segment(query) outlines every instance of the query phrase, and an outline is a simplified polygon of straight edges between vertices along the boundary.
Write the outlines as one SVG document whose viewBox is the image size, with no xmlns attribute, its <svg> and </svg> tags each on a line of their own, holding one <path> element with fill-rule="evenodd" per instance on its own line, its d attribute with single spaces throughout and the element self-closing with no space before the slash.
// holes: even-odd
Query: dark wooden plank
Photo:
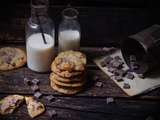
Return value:
<svg viewBox="0 0 160 120">
<path fill-rule="evenodd" d="M 51 103 L 48 103 L 43 97 L 41 100 L 45 105 L 47 109 L 47 110 L 54 109 L 56 110 L 58 115 L 54 118 L 59 120 L 64 119 L 83 120 L 91 120 L 89 119 L 95 120 L 99 119 L 104 120 L 102 119 L 117 120 L 115 119 L 124 120 L 143 120 L 148 116 L 152 115 L 153 116 L 159 116 L 159 112 L 160 108 L 159 106 L 160 102 L 158 101 L 144 101 L 119 99 L 115 99 L 114 103 L 106 104 L 106 99 L 102 98 L 90 98 L 72 97 L 55 97 L 55 101 Z M 5 116 L 5 117 L 0 116 L 3 119 L 7 120 L 13 118 L 18 120 L 22 118 L 25 120 L 29 119 L 28 113 L 27 113 L 25 104 L 22 107 L 13 114 L 9 116 Z M 39 117 L 36 118 L 39 119 L 43 119 L 41 120 L 47 119 L 50 117 L 48 115 L 46 111 L 46 113 Z M 4 97 L 2 96 L 2 94 L 0 98 Z"/>
</svg>

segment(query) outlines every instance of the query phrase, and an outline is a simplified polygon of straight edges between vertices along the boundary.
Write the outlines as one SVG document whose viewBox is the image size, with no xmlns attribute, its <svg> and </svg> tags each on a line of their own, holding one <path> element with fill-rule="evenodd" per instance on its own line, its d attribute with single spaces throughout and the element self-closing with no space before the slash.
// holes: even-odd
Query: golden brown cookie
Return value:
<svg viewBox="0 0 160 120">
<path fill-rule="evenodd" d="M 51 86 L 54 90 L 63 94 L 70 95 L 72 95 L 77 93 L 81 91 L 82 89 L 82 87 L 80 87 L 74 88 L 64 87 L 57 85 L 52 81 L 50 81 Z"/>
<path fill-rule="evenodd" d="M 4 48 L 0 48 L 0 70 L 4 71 L 9 70 L 10 70 L 21 67 L 22 66 L 25 64 L 26 64 L 27 59 L 26 58 L 26 53 L 22 50 L 18 48 L 8 47 L 2 47 Z"/>
<path fill-rule="evenodd" d="M 27 105 L 27 109 L 29 114 L 31 118 L 33 118 L 41 114 L 45 111 L 45 109 L 44 105 L 40 102 L 36 101 L 33 97 L 25 97 L 25 100 Z"/>
<path fill-rule="evenodd" d="M 67 78 L 74 77 L 78 75 L 81 75 L 85 72 L 80 71 L 76 71 L 72 72 L 59 70 L 54 63 L 53 61 L 52 66 L 52 71 L 58 75 L 62 77 Z"/>
<path fill-rule="evenodd" d="M 86 80 L 82 80 L 78 82 L 66 83 L 59 81 L 56 79 L 54 79 L 53 76 L 50 80 L 55 83 L 55 84 L 60 86 L 73 88 L 78 87 L 80 87 L 84 85 L 85 81 Z"/>
<path fill-rule="evenodd" d="M 55 79 L 61 82 L 68 83 L 70 83 L 79 82 L 83 80 L 85 76 L 85 74 L 73 77 L 69 78 L 65 78 L 60 76 L 53 72 L 50 74 L 50 79 Z"/>
<path fill-rule="evenodd" d="M 78 51 L 74 51 L 70 50 L 68 51 L 62 52 L 55 58 L 54 63 L 57 68 L 62 71 L 70 71 L 68 72 L 75 71 L 84 71 L 86 66 L 87 60 L 86 61 L 86 56 L 82 53 Z"/>
<path fill-rule="evenodd" d="M 5 115 L 13 113 L 14 110 L 19 107 L 22 102 L 24 101 L 24 97 L 20 95 L 10 95 L 6 97 L 1 100 L 0 101 L 0 113 L 1 115 Z"/>
</svg>

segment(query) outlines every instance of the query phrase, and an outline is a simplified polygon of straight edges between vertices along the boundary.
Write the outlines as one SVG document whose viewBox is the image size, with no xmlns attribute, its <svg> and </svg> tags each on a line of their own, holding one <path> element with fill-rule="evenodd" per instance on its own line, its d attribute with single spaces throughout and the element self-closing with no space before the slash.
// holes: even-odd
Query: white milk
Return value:
<svg viewBox="0 0 160 120">
<path fill-rule="evenodd" d="M 71 50 L 78 50 L 80 47 L 80 35 L 79 31 L 75 30 L 63 30 L 65 31 L 61 31 L 59 34 L 59 49 L 60 51 Z"/>
<path fill-rule="evenodd" d="M 43 39 L 41 33 L 38 33 L 34 34 L 28 37 L 27 42 L 27 64 L 30 69 L 37 72 L 46 72 L 50 70 L 50 66 L 53 60 L 54 56 L 54 38 L 51 36 L 47 34 L 44 34 L 47 44 L 44 44 Z"/>
</svg>

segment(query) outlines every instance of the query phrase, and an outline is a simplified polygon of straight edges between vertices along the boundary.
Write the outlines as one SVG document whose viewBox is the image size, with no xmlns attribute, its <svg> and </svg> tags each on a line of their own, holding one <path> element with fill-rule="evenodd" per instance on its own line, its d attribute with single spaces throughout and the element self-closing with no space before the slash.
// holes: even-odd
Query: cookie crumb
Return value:
<svg viewBox="0 0 160 120">
<path fill-rule="evenodd" d="M 96 82 L 95 85 L 97 87 L 102 87 L 103 85 L 103 83 L 101 82 Z"/>
<path fill-rule="evenodd" d="M 107 104 L 112 103 L 114 102 L 114 98 L 110 97 L 108 97 L 107 99 L 106 97 L 106 102 Z"/>
<path fill-rule="evenodd" d="M 42 97 L 42 93 L 38 91 L 34 93 L 34 97 L 38 99 Z"/>
</svg>

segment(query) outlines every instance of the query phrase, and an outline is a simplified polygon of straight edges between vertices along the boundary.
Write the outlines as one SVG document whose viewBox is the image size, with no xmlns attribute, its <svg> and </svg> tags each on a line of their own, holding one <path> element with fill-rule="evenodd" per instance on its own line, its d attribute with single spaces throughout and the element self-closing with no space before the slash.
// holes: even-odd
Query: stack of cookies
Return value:
<svg viewBox="0 0 160 120">
<path fill-rule="evenodd" d="M 56 57 L 51 66 L 51 70 L 53 71 L 50 75 L 50 77 L 51 87 L 55 90 L 61 93 L 68 95 L 70 95 L 78 93 L 83 88 L 85 81 L 85 80 L 86 63 L 87 63 L 86 57 L 83 53 L 76 51 L 69 50 L 69 51 L 62 52 Z"/>
</svg>

